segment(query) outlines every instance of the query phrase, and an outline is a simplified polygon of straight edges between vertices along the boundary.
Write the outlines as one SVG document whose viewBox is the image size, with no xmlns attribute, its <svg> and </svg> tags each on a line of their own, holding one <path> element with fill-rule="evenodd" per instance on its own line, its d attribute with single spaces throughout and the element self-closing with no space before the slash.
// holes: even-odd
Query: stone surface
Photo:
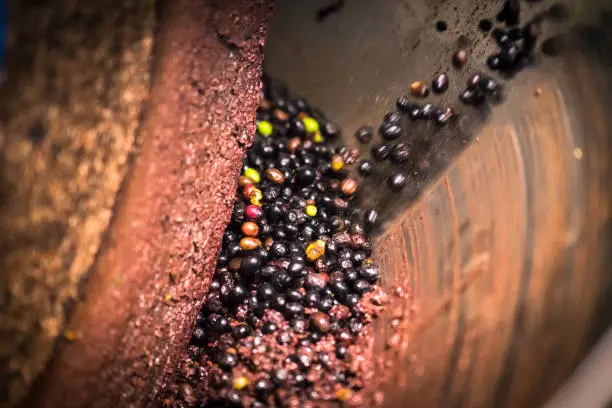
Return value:
<svg viewBox="0 0 612 408">
<path fill-rule="evenodd" d="M 153 40 L 154 16 L 153 1 L 130 2 L 103 0 L 91 3 L 68 1 L 15 1 L 9 4 L 11 17 L 4 83 L 0 87 L 0 240 L 0 283 L 3 293 L 0 299 L 0 393 L 7 404 L 18 400 L 44 367 L 53 350 L 56 339 L 64 334 L 67 312 L 78 298 L 82 280 L 91 266 L 112 215 L 112 208 L 135 147 L 136 133 L 142 111 L 142 102 L 148 95 L 150 84 L 150 59 Z"/>
<path fill-rule="evenodd" d="M 183 355 L 193 321 L 213 269 L 220 239 L 231 211 L 233 194 L 242 156 L 255 134 L 254 112 L 260 98 L 260 81 L 265 22 L 272 12 L 267 1 L 234 1 L 125 2 L 105 0 L 92 4 L 68 0 L 57 2 L 12 3 L 10 45 L 7 56 L 7 80 L 0 90 L 0 227 L 1 286 L 8 288 L 0 303 L 3 325 L 0 351 L 2 395 L 11 396 L 5 405 L 16 403 L 36 380 L 35 389 L 22 404 L 26 406 L 150 406 Z"/>
</svg>

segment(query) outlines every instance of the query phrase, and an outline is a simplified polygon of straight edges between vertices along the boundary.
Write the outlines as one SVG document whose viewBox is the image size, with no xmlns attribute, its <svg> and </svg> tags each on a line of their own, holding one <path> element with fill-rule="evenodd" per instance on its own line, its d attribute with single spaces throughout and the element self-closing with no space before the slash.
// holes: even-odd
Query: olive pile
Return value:
<svg viewBox="0 0 612 408">
<path fill-rule="evenodd" d="M 253 407 L 283 405 L 293 397 L 302 402 L 322 400 L 349 400 L 363 385 L 360 368 L 350 364 L 359 348 L 356 344 L 359 335 L 375 314 L 373 307 L 380 306 L 379 271 L 370 258 L 373 244 L 359 221 L 375 222 L 371 211 L 364 218 L 352 201 L 358 183 L 346 169 L 357 161 L 358 150 L 344 147 L 331 147 L 327 141 L 337 138 L 341 129 L 302 99 L 290 100 L 285 90 L 280 92 L 269 83 L 264 92 L 266 97 L 257 113 L 257 134 L 254 144 L 245 157 L 231 221 L 224 235 L 216 272 L 192 337 L 192 343 L 202 349 L 202 360 L 211 366 L 212 389 L 211 398 L 217 405 L 244 405 Z"/>
<path fill-rule="evenodd" d="M 372 143 L 376 129 L 381 140 L 369 148 L 371 159 L 359 159 L 359 149 L 332 145 L 341 133 L 340 127 L 303 99 L 292 99 L 286 88 L 264 77 L 264 99 L 257 111 L 257 135 L 245 158 L 230 223 L 225 231 L 214 277 L 197 320 L 191 343 L 198 351 L 193 359 L 206 368 L 208 387 L 205 405 L 259 407 L 273 406 L 314 407 L 322 401 L 336 401 L 359 406 L 357 395 L 374 371 L 368 363 L 372 336 L 367 330 L 384 305 L 386 297 L 378 285 L 380 271 L 370 258 L 373 249 L 369 233 L 377 226 L 378 214 L 374 209 L 361 210 L 355 200 L 359 182 L 372 175 L 378 162 L 388 161 L 398 166 L 414 161 L 410 141 L 397 141 L 403 134 L 404 117 L 411 121 L 429 121 L 444 127 L 457 116 L 450 106 L 439 107 L 419 102 L 431 94 L 444 94 L 449 88 L 450 76 L 442 71 L 426 82 L 416 81 L 410 85 L 408 95 L 396 99 L 396 110 L 386 114 L 379 128 L 363 125 L 353 135 L 362 144 Z M 500 49 L 485 61 L 489 68 L 504 75 L 514 75 L 530 62 L 541 32 L 541 18 L 536 18 L 521 27 L 519 0 L 507 0 L 496 19 L 504 26 L 495 28 L 491 20 L 481 20 L 479 26 L 482 32 L 489 32 Z M 503 86 L 491 76 L 478 72 L 469 77 L 466 88 L 457 95 L 460 101 L 472 107 L 503 102 Z M 386 187 L 397 194 L 406 186 L 407 178 L 405 171 L 394 171 L 386 177 Z M 459 49 L 452 56 L 452 66 L 461 70 L 467 62 L 469 50 Z M 441 32 L 446 29 L 446 23 L 438 22 L 436 27 Z"/>
</svg>

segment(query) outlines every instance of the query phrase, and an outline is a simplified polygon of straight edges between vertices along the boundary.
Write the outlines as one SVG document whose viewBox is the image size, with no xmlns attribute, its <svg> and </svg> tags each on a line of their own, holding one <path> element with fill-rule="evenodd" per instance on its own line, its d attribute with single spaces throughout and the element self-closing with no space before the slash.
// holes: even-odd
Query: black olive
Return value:
<svg viewBox="0 0 612 408">
<path fill-rule="evenodd" d="M 334 303 L 333 297 L 325 295 L 327 296 L 321 296 L 319 301 L 316 307 L 321 311 L 324 312 L 328 312 L 333 307 Z"/>
<path fill-rule="evenodd" d="M 443 20 L 438 20 L 436 23 L 436 30 L 439 32 L 443 32 L 447 30 L 447 23 Z"/>
<path fill-rule="evenodd" d="M 371 152 L 372 156 L 375 160 L 382 161 L 386 159 L 389 155 L 391 150 L 390 146 L 386 144 L 377 144 L 373 146 L 372 147 Z"/>
<path fill-rule="evenodd" d="M 371 126 L 362 126 L 355 131 L 355 136 L 358 141 L 364 144 L 368 143 L 372 140 L 373 136 L 373 130 Z"/>
<path fill-rule="evenodd" d="M 301 304 L 291 302 L 293 303 L 289 303 L 285 306 L 285 310 L 284 312 L 285 316 L 290 317 L 304 314 L 304 308 Z"/>
<path fill-rule="evenodd" d="M 397 192 L 402 190 L 405 187 L 406 183 L 406 178 L 404 174 L 400 172 L 397 172 L 388 177 L 388 185 L 392 190 Z"/>
<path fill-rule="evenodd" d="M 205 345 L 207 340 L 206 331 L 201 327 L 196 327 L 192 335 L 192 343 L 199 346 L 203 346 Z"/>
<path fill-rule="evenodd" d="M 257 298 L 261 300 L 271 300 L 275 293 L 275 292 L 274 288 L 269 284 L 265 283 L 261 285 L 260 285 L 258 289 L 257 290 Z"/>
<path fill-rule="evenodd" d="M 316 174 L 315 170 L 309 167 L 301 167 L 296 171 L 295 180 L 298 185 L 303 187 L 312 184 L 316 178 Z"/>
<path fill-rule="evenodd" d="M 468 59 L 468 52 L 464 49 L 458 49 L 453 56 L 453 65 L 457 68 L 459 69 L 463 67 L 466 63 Z"/>
<path fill-rule="evenodd" d="M 250 335 L 251 333 L 251 329 L 248 325 L 244 324 L 236 325 L 233 329 L 233 335 L 237 340 L 242 339 Z"/>
<path fill-rule="evenodd" d="M 277 326 L 274 323 L 270 322 L 266 322 L 262 327 L 262 333 L 266 334 L 270 334 L 275 332 L 277 330 Z"/>
<path fill-rule="evenodd" d="M 501 59 L 499 55 L 495 54 L 490 56 L 487 59 L 487 64 L 490 69 L 495 70 L 499 69 L 501 65 Z"/>
<path fill-rule="evenodd" d="M 392 123 L 396 124 L 400 123 L 402 117 L 400 113 L 396 111 L 392 111 L 386 113 L 383 119 L 383 122 L 388 123 Z"/>
<path fill-rule="evenodd" d="M 363 159 L 359 162 L 358 169 L 359 173 L 364 177 L 367 177 L 372 174 L 374 165 L 369 160 Z"/>
<path fill-rule="evenodd" d="M 504 22 L 509 26 L 513 26 L 518 24 L 520 20 L 520 0 L 506 0 L 504 4 L 503 8 L 500 12 L 497 17 L 498 20 Z"/>
<path fill-rule="evenodd" d="M 409 159 L 410 153 L 410 148 L 407 144 L 403 143 L 399 143 L 394 146 L 390 153 L 389 157 L 392 162 L 396 164 L 401 164 L 405 162 Z"/>
<path fill-rule="evenodd" d="M 404 113 L 410 112 L 409 111 L 412 106 L 412 105 L 409 100 L 406 96 L 401 96 L 397 99 L 396 104 L 396 108 L 397 106 L 398 110 Z"/>
<path fill-rule="evenodd" d="M 449 78 L 447 74 L 443 73 L 441 73 L 433 78 L 432 81 L 431 88 L 434 93 L 440 94 L 446 92 L 449 86 Z"/>
<path fill-rule="evenodd" d="M 388 140 L 393 140 L 398 138 L 401 136 L 402 130 L 398 124 L 394 123 L 386 123 L 381 124 L 379 131 L 383 139 Z"/>
<path fill-rule="evenodd" d="M 265 378 L 259 378 L 255 383 L 253 387 L 257 395 L 263 398 L 267 397 L 269 393 L 273 390 L 273 385 L 271 381 Z"/>
<path fill-rule="evenodd" d="M 371 287 L 369 283 L 367 281 L 363 280 L 359 280 L 353 284 L 353 290 L 358 294 L 363 294 L 370 291 Z"/>
<path fill-rule="evenodd" d="M 218 363 L 221 368 L 226 371 L 230 371 L 237 363 L 237 358 L 234 354 L 228 353 L 223 353 L 219 359 Z"/>
</svg>

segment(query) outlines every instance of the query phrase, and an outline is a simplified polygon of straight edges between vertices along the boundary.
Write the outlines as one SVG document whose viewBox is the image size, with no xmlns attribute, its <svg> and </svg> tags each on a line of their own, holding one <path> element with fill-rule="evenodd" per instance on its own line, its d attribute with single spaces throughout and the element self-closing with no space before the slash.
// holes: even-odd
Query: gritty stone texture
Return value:
<svg viewBox="0 0 612 408">
<path fill-rule="evenodd" d="M 30 395 L 23 406 L 56 407 L 152 406 L 160 403 L 160 391 L 173 381 L 173 375 L 184 355 L 195 317 L 214 269 L 221 238 L 231 212 L 233 197 L 244 151 L 251 144 L 255 131 L 255 110 L 261 98 L 260 79 L 265 27 L 271 12 L 268 1 L 209 1 L 181 0 L 159 3 L 152 61 L 152 87 L 139 129 L 141 143 L 123 186 L 108 230 L 85 288 L 86 295 L 73 308 L 69 327 L 75 335 L 73 342 L 61 342 L 53 359 L 37 383 L 37 392 Z"/>
<path fill-rule="evenodd" d="M 67 309 L 78 296 L 80 283 L 92 264 L 100 245 L 102 234 L 109 224 L 113 205 L 133 149 L 143 101 L 148 94 L 150 85 L 150 59 L 153 39 L 154 17 L 153 0 L 138 1 L 102 0 L 93 2 L 63 1 L 15 1 L 9 2 L 10 27 L 5 80 L 0 87 L 0 268 L 0 322 L 0 404 L 8 406 L 19 400 L 47 363 L 57 338 L 64 334 Z"/>
</svg>

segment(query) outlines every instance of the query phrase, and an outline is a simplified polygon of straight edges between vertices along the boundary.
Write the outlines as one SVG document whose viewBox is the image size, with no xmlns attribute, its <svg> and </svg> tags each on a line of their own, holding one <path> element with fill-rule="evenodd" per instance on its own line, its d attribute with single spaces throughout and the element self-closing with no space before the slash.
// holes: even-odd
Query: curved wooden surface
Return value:
<svg viewBox="0 0 612 408">
<path fill-rule="evenodd" d="M 612 320 L 612 190 L 611 175 L 612 129 L 609 123 L 611 82 L 607 73 L 612 67 L 610 31 L 599 27 L 579 27 L 573 32 L 575 44 L 545 72 L 531 72 L 525 86 L 516 89 L 506 105 L 498 109 L 473 143 L 434 186 L 378 239 L 378 257 L 389 285 L 409 283 L 413 290 L 409 329 L 403 332 L 400 349 L 389 352 L 395 362 L 387 389 L 388 406 L 397 406 L 398 401 L 411 401 L 411 406 L 444 407 L 529 407 L 541 405 L 573 371 Z M 390 337 L 384 334 L 377 341 L 381 353 Z"/>
</svg>

